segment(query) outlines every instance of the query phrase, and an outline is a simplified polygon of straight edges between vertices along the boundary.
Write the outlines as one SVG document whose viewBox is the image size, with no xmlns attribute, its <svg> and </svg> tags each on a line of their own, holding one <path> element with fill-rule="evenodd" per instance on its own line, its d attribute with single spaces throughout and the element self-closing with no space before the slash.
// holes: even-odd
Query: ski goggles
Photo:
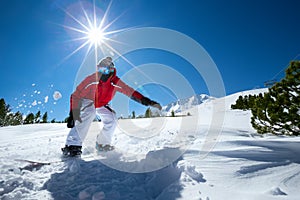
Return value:
<svg viewBox="0 0 300 200">
<path fill-rule="evenodd" d="M 106 74 L 113 73 L 115 70 L 115 66 L 112 64 L 108 65 L 110 66 L 98 66 L 98 72 L 103 73 L 101 74 Z"/>
</svg>

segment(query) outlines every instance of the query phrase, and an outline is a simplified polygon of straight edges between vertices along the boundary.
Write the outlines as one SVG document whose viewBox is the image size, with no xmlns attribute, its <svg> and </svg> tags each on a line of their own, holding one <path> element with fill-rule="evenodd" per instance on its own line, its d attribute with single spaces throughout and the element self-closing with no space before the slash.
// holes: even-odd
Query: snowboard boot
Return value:
<svg viewBox="0 0 300 200">
<path fill-rule="evenodd" d="M 68 157 L 68 156 L 72 157 L 76 156 L 80 156 L 82 153 L 81 149 L 82 147 L 83 146 L 79 146 L 69 145 L 71 146 L 66 145 L 65 147 L 61 149 L 63 153 L 63 155 Z"/>
<path fill-rule="evenodd" d="M 96 143 L 96 150 L 100 152 L 102 151 L 106 152 L 108 151 L 112 151 L 116 148 L 113 146 L 109 145 L 105 145 Z"/>
</svg>

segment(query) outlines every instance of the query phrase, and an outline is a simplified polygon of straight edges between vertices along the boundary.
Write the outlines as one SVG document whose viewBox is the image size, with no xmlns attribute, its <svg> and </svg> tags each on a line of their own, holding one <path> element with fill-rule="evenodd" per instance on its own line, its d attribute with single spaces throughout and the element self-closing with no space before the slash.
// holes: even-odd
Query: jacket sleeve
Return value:
<svg viewBox="0 0 300 200">
<path fill-rule="evenodd" d="M 84 79 L 76 88 L 76 90 L 71 94 L 70 101 L 70 110 L 80 108 L 80 102 L 82 98 L 87 98 L 93 100 L 94 100 L 95 96 L 95 93 L 98 82 L 97 80 L 97 76 L 96 74 L 92 74 Z"/>
<path fill-rule="evenodd" d="M 120 78 L 116 76 L 112 81 L 113 86 L 114 86 L 117 91 L 122 93 L 134 100 L 138 102 L 138 103 L 142 103 L 142 99 L 145 98 L 142 94 L 132 88 L 123 82 Z"/>
<path fill-rule="evenodd" d="M 76 90 L 75 92 L 71 94 L 70 101 L 70 111 L 74 109 L 78 109 L 79 108 L 79 104 L 81 97 L 80 99 L 80 95 L 79 97 L 77 92 L 76 94 Z"/>
</svg>

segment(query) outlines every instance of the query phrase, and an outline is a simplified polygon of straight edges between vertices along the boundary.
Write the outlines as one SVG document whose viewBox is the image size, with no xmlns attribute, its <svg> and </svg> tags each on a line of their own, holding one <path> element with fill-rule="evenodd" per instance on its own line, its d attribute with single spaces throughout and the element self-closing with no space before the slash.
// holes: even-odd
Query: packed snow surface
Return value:
<svg viewBox="0 0 300 200">
<path fill-rule="evenodd" d="M 200 104 L 192 106 L 188 100 L 190 116 L 184 117 L 168 117 L 148 119 L 119 120 L 119 126 L 115 133 L 114 143 L 116 151 L 105 153 L 97 153 L 94 148 L 96 135 L 101 129 L 101 123 L 97 122 L 93 123 L 83 145 L 83 154 L 81 158 L 66 159 L 61 157 L 61 148 L 64 144 L 68 130 L 65 124 L 39 124 L 0 128 L 0 172 L 0 199 L 110 199 L 156 199 L 160 200 L 171 199 L 203 200 L 226 199 L 299 199 L 300 179 L 300 138 L 257 134 L 250 124 L 250 111 L 231 110 L 230 105 L 235 102 L 239 95 L 256 94 L 266 90 L 256 90 L 235 94 L 222 98 L 209 98 Z M 32 163 L 25 160 L 33 161 L 39 163 Z"/>
</svg>

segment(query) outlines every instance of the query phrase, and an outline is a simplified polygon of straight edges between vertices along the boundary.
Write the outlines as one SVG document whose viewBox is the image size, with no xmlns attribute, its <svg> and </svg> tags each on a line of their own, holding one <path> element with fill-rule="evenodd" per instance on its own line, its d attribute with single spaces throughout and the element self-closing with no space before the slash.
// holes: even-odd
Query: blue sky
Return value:
<svg viewBox="0 0 300 200">
<path fill-rule="evenodd" d="M 101 18 L 111 2 L 111 4 L 106 20 L 107 24 L 118 18 L 107 30 L 116 30 L 135 27 L 163 27 L 183 33 L 198 42 L 212 58 L 221 74 L 227 94 L 263 86 L 263 82 L 274 78 L 280 80 L 284 75 L 284 70 L 290 61 L 300 54 L 300 27 L 298 26 L 300 19 L 298 12 L 300 1 L 295 0 L 283 1 L 235 0 L 187 1 L 155 0 L 151 1 L 145 0 L 127 0 L 97 1 L 95 3 Z M 19 110 L 25 114 L 39 110 L 43 113 L 47 111 L 50 119 L 64 120 L 69 111 L 69 97 L 72 92 L 87 49 L 86 47 L 78 51 L 73 56 L 67 57 L 80 45 L 79 41 L 71 41 L 76 36 L 72 31 L 62 26 L 74 26 L 74 21 L 65 12 L 74 9 L 79 1 L 45 0 L 41 1 L 31 0 L 24 1 L 16 0 L 2 0 L 0 8 L 0 65 L 1 69 L 0 78 L 1 83 L 0 98 L 4 98 L 15 112 Z M 150 63 L 160 63 L 171 67 L 180 72 L 192 85 L 196 93 L 209 93 L 204 81 L 185 60 L 168 52 L 147 49 L 140 51 L 136 51 L 123 55 L 135 66 Z M 141 92 L 164 105 L 176 99 L 176 95 L 166 88 L 162 88 L 155 85 L 147 85 L 138 88 Z M 119 60 L 116 65 L 120 77 L 133 67 L 123 60 Z M 119 113 L 125 116 L 133 110 L 143 113 L 146 108 L 130 101 L 130 108 L 127 113 Z M 63 96 L 57 100 L 52 98 L 54 91 L 59 91 Z M 85 5 L 92 5 L 94 1 L 81 1 Z M 119 103 L 112 104 L 118 112 Z M 81 19 L 80 13 L 74 17 Z"/>
</svg>

